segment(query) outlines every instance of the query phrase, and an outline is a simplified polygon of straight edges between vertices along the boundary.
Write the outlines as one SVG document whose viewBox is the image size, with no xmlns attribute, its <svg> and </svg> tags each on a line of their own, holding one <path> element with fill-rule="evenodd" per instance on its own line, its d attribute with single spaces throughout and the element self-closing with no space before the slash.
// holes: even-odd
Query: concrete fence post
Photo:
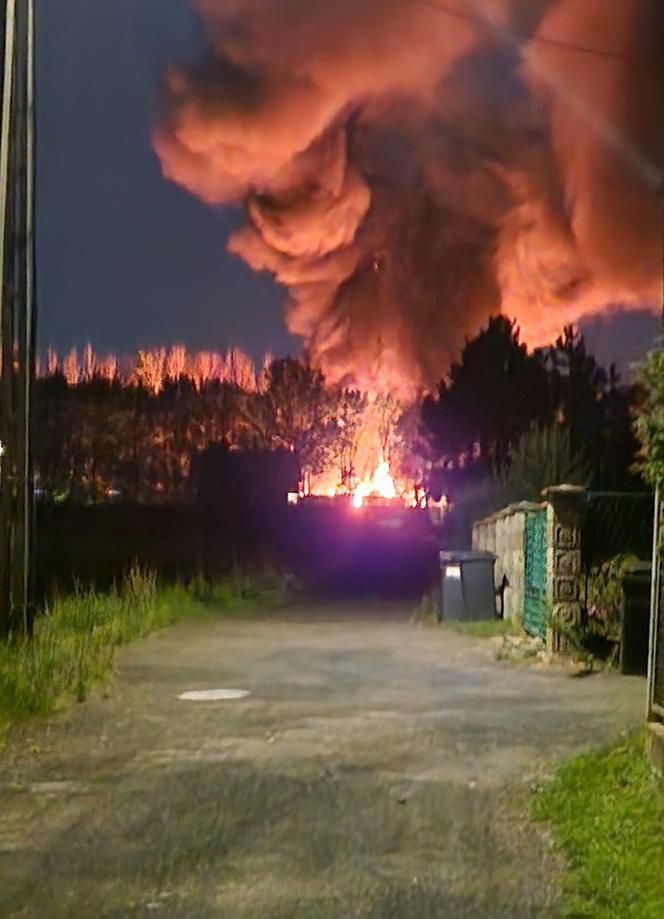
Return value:
<svg viewBox="0 0 664 919">
<path fill-rule="evenodd" d="M 547 642 L 554 651 L 563 650 L 566 628 L 577 626 L 580 621 L 582 607 L 580 583 L 582 551 L 581 534 L 585 505 L 586 489 L 580 486 L 560 485 L 544 489 L 543 496 L 547 504 L 547 574 L 549 607 L 552 614 L 551 626 L 547 635 Z"/>
</svg>

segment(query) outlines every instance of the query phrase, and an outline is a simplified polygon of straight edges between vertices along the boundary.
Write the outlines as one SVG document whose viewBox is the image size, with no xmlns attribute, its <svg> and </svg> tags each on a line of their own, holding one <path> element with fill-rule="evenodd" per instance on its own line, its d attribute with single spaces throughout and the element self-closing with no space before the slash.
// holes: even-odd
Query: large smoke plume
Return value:
<svg viewBox="0 0 664 919">
<path fill-rule="evenodd" d="M 499 310 L 517 318 L 530 345 L 547 340 L 566 322 L 613 304 L 655 304 L 658 292 L 664 81 L 660 73 L 664 11 L 661 0 L 439 0 L 378 0 L 193 0 L 208 29 L 210 51 L 200 64 L 175 68 L 168 74 L 164 112 L 153 139 L 166 175 L 211 204 L 244 202 L 248 221 L 228 244 L 254 269 L 270 271 L 288 290 L 286 313 L 289 328 L 304 337 L 309 355 L 333 377 L 353 376 L 361 382 L 395 388 L 429 384 L 440 377 L 467 337 Z"/>
</svg>

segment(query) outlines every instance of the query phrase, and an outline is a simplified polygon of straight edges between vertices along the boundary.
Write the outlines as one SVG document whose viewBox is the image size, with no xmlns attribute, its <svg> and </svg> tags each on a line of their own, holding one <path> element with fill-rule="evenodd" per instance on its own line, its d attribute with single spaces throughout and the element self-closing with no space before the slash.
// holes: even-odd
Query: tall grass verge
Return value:
<svg viewBox="0 0 664 919">
<path fill-rule="evenodd" d="M 36 622 L 33 638 L 10 644 L 0 644 L 0 742 L 12 724 L 32 716 L 52 714 L 69 701 L 84 701 L 93 685 L 103 680 L 110 673 L 115 648 L 184 618 L 217 610 L 232 611 L 247 608 L 259 602 L 274 603 L 280 600 L 280 580 L 274 576 L 261 580 L 235 570 L 224 582 L 214 585 L 197 582 L 185 588 L 182 584 L 160 589 L 155 573 L 134 564 L 118 586 L 107 592 L 79 587 L 71 595 L 55 598 Z"/>
</svg>

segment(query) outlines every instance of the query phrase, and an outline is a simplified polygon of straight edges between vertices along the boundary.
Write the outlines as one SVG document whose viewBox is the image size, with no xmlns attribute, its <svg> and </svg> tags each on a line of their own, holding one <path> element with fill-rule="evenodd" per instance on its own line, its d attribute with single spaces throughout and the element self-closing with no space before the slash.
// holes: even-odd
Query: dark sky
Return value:
<svg viewBox="0 0 664 919">
<path fill-rule="evenodd" d="M 98 351 L 128 352 L 140 347 L 182 342 L 192 349 L 218 349 L 238 344 L 257 358 L 267 351 L 278 354 L 299 351 L 299 340 L 287 334 L 281 315 L 282 294 L 267 277 L 254 275 L 240 260 L 225 253 L 225 241 L 238 216 L 228 209 L 212 210 L 162 177 L 149 141 L 161 74 L 168 63 L 194 56 L 202 41 L 198 23 L 185 0 L 42 0 L 39 5 L 38 242 L 41 348 L 52 345 L 61 352 L 91 340 Z M 656 329 L 650 316 L 619 316 L 585 325 L 588 342 L 607 361 L 616 360 L 623 369 L 646 350 Z"/>
<path fill-rule="evenodd" d="M 624 379 L 633 377 L 634 365 L 643 359 L 644 355 L 651 349 L 660 331 L 661 321 L 659 316 L 647 311 L 635 310 L 614 311 L 585 318 L 579 325 L 590 349 L 603 366 L 608 367 L 612 364 L 616 365 Z"/>
<path fill-rule="evenodd" d="M 181 342 L 192 348 L 221 348 L 227 345 L 242 345 L 255 356 L 299 349 L 299 341 L 287 335 L 281 315 L 282 294 L 267 277 L 256 276 L 238 259 L 225 253 L 225 240 L 237 217 L 229 210 L 211 210 L 163 178 L 149 142 L 161 72 L 166 64 L 194 54 L 200 39 L 196 21 L 185 0 L 44 0 L 39 4 L 38 241 L 41 348 L 50 344 L 61 351 L 90 339 L 98 350 L 130 351 L 138 347 Z"/>
</svg>

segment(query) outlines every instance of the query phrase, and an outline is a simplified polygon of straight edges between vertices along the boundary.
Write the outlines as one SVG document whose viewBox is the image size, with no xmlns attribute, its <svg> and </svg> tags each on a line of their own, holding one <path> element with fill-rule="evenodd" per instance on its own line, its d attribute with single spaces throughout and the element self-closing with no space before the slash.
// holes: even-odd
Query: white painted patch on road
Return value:
<svg viewBox="0 0 664 919">
<path fill-rule="evenodd" d="M 229 688 L 218 688 L 220 689 L 197 690 L 189 691 L 181 693 L 178 697 L 180 700 L 191 701 L 208 701 L 231 700 L 236 700 L 244 698 L 250 694 L 249 690 Z"/>
</svg>

